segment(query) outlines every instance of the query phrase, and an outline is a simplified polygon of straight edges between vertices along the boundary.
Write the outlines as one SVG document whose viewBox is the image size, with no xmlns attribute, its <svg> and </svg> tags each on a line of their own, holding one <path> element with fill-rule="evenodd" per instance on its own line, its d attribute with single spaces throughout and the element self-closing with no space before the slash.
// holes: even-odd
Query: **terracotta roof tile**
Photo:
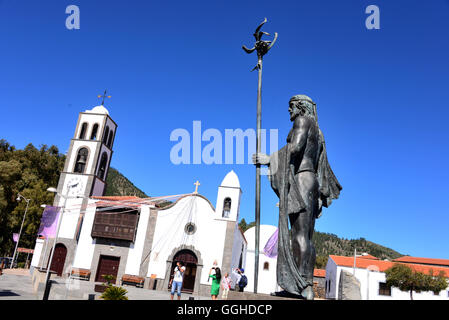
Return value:
<svg viewBox="0 0 449 320">
<path fill-rule="evenodd" d="M 316 277 L 320 277 L 325 278 L 326 274 L 326 270 L 322 269 L 314 269 L 314 273 L 313 276 Z"/>
<path fill-rule="evenodd" d="M 358 256 L 356 259 L 356 268 L 364 269 L 368 269 L 383 272 L 394 265 L 395 262 L 378 260 L 368 259 L 360 259 Z M 419 264 L 405 263 L 401 263 L 407 265 L 416 271 L 429 274 L 432 269 L 434 275 L 438 275 L 440 271 L 443 271 L 445 277 L 449 278 L 449 267 L 445 267 L 431 266 Z M 354 266 L 354 257 L 339 256 L 333 255 L 328 256 L 339 266 L 352 267 Z M 397 264 L 401 262 L 396 262 Z"/>
<path fill-rule="evenodd" d="M 393 261 L 400 262 L 409 263 L 422 264 L 435 265 L 444 266 L 448 266 L 449 268 L 449 260 L 445 259 L 439 259 L 425 258 L 406 256 L 405 256 L 398 258 L 393 260 Z"/>
<path fill-rule="evenodd" d="M 369 254 L 367 255 L 358 256 L 357 258 L 368 259 L 378 260 L 380 259 L 376 257 Z"/>
</svg>

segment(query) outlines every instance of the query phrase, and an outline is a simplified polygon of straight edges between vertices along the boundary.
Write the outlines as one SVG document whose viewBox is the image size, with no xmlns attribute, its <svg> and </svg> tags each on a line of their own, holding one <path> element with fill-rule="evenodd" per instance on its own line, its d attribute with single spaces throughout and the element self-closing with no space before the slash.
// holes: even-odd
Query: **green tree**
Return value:
<svg viewBox="0 0 449 320">
<path fill-rule="evenodd" d="M 426 274 L 412 270 L 408 265 L 396 263 L 390 268 L 385 271 L 386 275 L 386 284 L 390 287 L 396 287 L 403 291 L 408 291 L 410 294 L 410 299 L 413 300 L 413 291 L 428 291 L 439 292 L 447 288 L 448 284 L 442 272 L 438 276 L 434 276 L 432 271 L 428 274 Z"/>
<path fill-rule="evenodd" d="M 17 201 L 17 196 L 19 192 L 26 198 L 31 199 L 24 223 L 19 245 L 22 247 L 32 248 L 34 246 L 43 210 L 42 211 L 41 204 L 53 204 L 54 194 L 47 192 L 46 188 L 57 186 L 59 176 L 64 164 L 65 156 L 59 153 L 57 147 L 42 145 L 39 150 L 31 144 L 27 145 L 23 150 L 18 150 L 3 139 L 0 142 L 0 241 L 1 255 L 11 256 L 14 249 L 14 243 L 12 239 L 12 234 L 19 231 L 26 205 L 26 201 Z M 21 258 L 25 259 L 26 255 Z"/>
<path fill-rule="evenodd" d="M 325 269 L 328 260 L 328 256 L 316 256 L 315 267 L 315 269 Z"/>
</svg>

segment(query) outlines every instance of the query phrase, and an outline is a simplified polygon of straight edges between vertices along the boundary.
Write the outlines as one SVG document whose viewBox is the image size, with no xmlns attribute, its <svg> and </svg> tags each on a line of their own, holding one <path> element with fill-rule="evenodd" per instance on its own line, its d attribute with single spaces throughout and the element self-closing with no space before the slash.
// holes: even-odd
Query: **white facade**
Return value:
<svg viewBox="0 0 449 320">
<path fill-rule="evenodd" d="M 125 275 L 157 279 L 158 289 L 167 289 L 172 267 L 175 259 L 183 259 L 190 264 L 189 280 L 197 292 L 209 289 L 201 285 L 211 285 L 208 274 L 215 261 L 224 273 L 245 265 L 247 245 L 246 240 L 238 225 L 240 203 L 242 192 L 237 174 L 233 171 L 229 172 L 218 187 L 216 209 L 207 199 L 196 192 L 184 195 L 167 207 L 161 208 L 151 199 L 142 199 L 135 197 L 103 197 L 117 126 L 104 106 L 98 106 L 80 113 L 75 131 L 58 184 L 54 205 L 64 208 L 60 221 L 60 228 L 57 236 L 58 258 L 52 268 L 61 276 L 65 277 L 76 269 L 84 269 L 90 272 L 90 281 L 100 281 L 104 271 L 115 275 L 118 281 Z M 43 253 L 44 241 L 38 238 L 31 266 L 46 268 L 51 248 L 47 252 Z M 117 237 L 107 230 L 119 230 Z M 97 205 L 103 213 L 97 215 Z M 111 218 L 105 218 L 109 214 L 114 214 Z"/>
<path fill-rule="evenodd" d="M 362 300 L 410 300 L 410 293 L 402 291 L 397 288 L 391 287 L 391 296 L 379 294 L 379 289 L 380 283 L 386 283 L 386 276 L 384 272 L 379 272 L 374 262 L 370 268 L 355 268 L 337 265 L 330 257 L 326 266 L 326 299 L 338 299 L 338 291 L 341 271 L 344 270 L 353 274 L 360 281 L 361 289 L 361 296 Z M 449 287 L 445 290 L 441 291 L 439 295 L 436 295 L 432 292 L 413 292 L 413 300 L 449 300 Z M 327 288 L 330 283 L 330 289 Z"/>
<path fill-rule="evenodd" d="M 279 291 L 276 278 L 277 258 L 271 258 L 265 255 L 263 250 L 270 237 L 273 235 L 277 228 L 275 226 L 267 225 L 261 225 L 260 228 L 259 255 L 258 287 L 256 292 L 269 294 L 276 291 Z M 254 292 L 254 275 L 255 253 L 255 226 L 245 231 L 244 235 L 247 240 L 248 244 L 245 273 L 248 279 L 248 284 L 244 291 Z"/>
</svg>

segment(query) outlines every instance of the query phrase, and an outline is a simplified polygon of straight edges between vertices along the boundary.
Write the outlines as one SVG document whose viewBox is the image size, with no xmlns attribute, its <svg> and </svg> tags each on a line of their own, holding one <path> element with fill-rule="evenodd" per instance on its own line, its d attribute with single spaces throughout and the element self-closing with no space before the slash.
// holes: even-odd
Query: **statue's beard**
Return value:
<svg viewBox="0 0 449 320">
<path fill-rule="evenodd" d="M 293 112 L 292 114 L 291 112 L 290 119 L 292 121 L 294 121 L 297 117 L 301 115 L 299 112 Z"/>
</svg>

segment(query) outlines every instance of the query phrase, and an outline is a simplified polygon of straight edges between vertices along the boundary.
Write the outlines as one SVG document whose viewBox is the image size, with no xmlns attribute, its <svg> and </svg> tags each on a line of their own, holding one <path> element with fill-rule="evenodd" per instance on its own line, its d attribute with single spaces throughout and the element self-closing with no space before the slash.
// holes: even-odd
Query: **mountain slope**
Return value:
<svg viewBox="0 0 449 320">
<path fill-rule="evenodd" d="M 147 198 L 148 197 L 143 191 L 138 188 L 128 179 L 117 170 L 117 169 L 110 167 L 107 177 L 106 181 L 107 187 L 106 185 L 105 196 L 135 196 L 143 198 Z"/>
</svg>

